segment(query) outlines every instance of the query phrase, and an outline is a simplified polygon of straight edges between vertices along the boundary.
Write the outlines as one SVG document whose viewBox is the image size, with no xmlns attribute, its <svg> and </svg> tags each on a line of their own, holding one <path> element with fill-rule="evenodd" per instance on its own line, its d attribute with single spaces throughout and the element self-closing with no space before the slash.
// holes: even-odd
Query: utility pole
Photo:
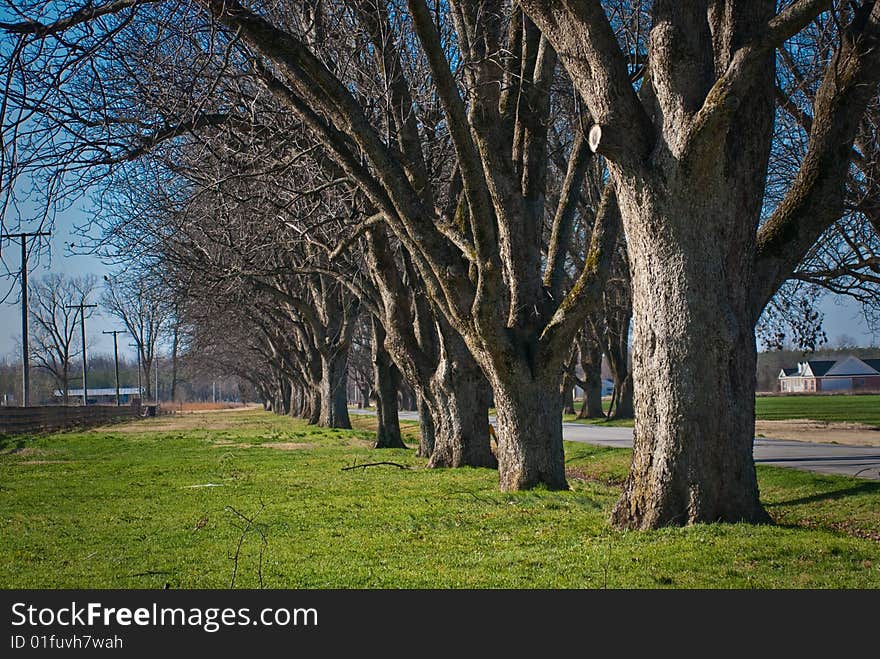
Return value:
<svg viewBox="0 0 880 659">
<path fill-rule="evenodd" d="M 116 396 L 116 405 L 118 408 L 121 404 L 120 397 L 119 368 L 118 347 L 117 335 L 124 332 L 117 330 L 112 331 L 103 331 L 102 334 L 112 334 L 114 337 L 114 350 L 115 372 Z"/>
<path fill-rule="evenodd" d="M 70 305 L 66 308 L 80 309 L 82 348 L 82 356 L 83 360 L 82 367 L 83 393 L 83 405 L 88 406 L 87 391 L 87 363 L 86 342 L 85 315 L 85 308 L 97 308 L 98 304 L 86 304 L 84 297 L 79 305 Z"/>
<path fill-rule="evenodd" d="M 142 398 L 143 392 L 141 372 L 141 357 L 140 348 L 138 343 L 128 343 L 129 347 L 134 347 L 136 350 L 138 373 L 138 386 L 139 398 L 143 399 Z"/>
<path fill-rule="evenodd" d="M 27 407 L 30 403 L 29 353 L 28 318 L 28 264 L 27 239 L 31 237 L 38 237 L 51 236 L 50 232 L 37 231 L 8 234 L 2 237 L 12 240 L 18 237 L 21 241 L 21 294 L 22 328 L 22 406 Z"/>
</svg>

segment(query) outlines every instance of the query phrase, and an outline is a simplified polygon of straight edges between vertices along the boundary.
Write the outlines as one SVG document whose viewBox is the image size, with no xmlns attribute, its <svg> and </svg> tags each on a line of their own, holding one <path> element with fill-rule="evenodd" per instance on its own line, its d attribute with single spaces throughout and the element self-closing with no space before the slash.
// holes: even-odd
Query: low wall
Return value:
<svg viewBox="0 0 880 659">
<path fill-rule="evenodd" d="M 141 416 L 142 411 L 140 406 L 113 406 L 89 406 L 85 407 L 63 406 L 0 407 L 0 434 L 42 433 L 74 428 L 95 426 L 137 418 Z"/>
</svg>

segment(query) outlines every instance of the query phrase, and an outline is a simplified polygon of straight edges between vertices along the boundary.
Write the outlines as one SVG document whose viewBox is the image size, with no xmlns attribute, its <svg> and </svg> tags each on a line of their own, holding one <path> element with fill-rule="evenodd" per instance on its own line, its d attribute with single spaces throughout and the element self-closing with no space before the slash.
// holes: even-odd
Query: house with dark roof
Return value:
<svg viewBox="0 0 880 659">
<path fill-rule="evenodd" d="M 812 360 L 799 363 L 796 368 L 782 368 L 778 377 L 780 393 L 825 392 L 880 391 L 880 359 L 860 359 L 854 356 L 849 356 L 836 361 L 824 360 Z"/>
</svg>

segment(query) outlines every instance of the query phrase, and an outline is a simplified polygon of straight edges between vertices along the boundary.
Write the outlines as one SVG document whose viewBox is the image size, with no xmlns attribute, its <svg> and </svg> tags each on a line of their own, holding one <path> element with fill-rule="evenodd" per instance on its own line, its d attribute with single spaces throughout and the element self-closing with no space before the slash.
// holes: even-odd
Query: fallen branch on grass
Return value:
<svg viewBox="0 0 880 659">
<path fill-rule="evenodd" d="M 359 468 L 361 469 L 365 469 L 368 467 L 385 465 L 390 466 L 394 466 L 404 470 L 411 469 L 411 467 L 397 463 L 393 462 L 381 461 L 383 462 L 364 463 L 342 468 L 342 471 L 354 470 Z"/>
<path fill-rule="evenodd" d="M 265 550 L 268 546 L 268 542 L 263 528 L 255 523 L 257 517 L 262 513 L 265 508 L 265 504 L 261 498 L 259 510 L 251 517 L 245 515 L 231 506 L 227 505 L 225 510 L 233 513 L 246 523 L 243 527 L 237 527 L 241 532 L 234 555 L 229 558 L 234 561 L 231 580 L 229 588 L 234 588 L 239 562 L 240 553 L 246 536 L 251 530 L 255 530 L 261 537 L 261 541 L 258 568 L 258 576 L 260 590 L 264 587 L 262 571 L 262 566 Z"/>
</svg>

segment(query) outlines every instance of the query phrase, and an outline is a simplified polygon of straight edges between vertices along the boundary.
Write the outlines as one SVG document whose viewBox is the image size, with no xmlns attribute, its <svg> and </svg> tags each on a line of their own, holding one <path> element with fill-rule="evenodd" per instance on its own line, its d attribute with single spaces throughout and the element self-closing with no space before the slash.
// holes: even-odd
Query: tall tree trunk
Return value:
<svg viewBox="0 0 880 659">
<path fill-rule="evenodd" d="M 451 332 L 444 333 L 443 346 L 437 368 L 428 386 L 425 397 L 435 425 L 435 440 L 428 467 L 456 467 L 467 466 L 495 468 L 497 461 L 490 448 L 488 410 L 490 391 L 486 378 L 459 336 Z"/>
<path fill-rule="evenodd" d="M 634 399 L 632 375 L 627 368 L 622 375 L 614 373 L 614 387 L 615 397 L 613 409 L 610 414 L 610 419 L 630 419 L 634 417 Z"/>
<path fill-rule="evenodd" d="M 721 248 L 715 238 L 723 227 L 733 225 L 734 200 L 724 205 L 726 188 L 699 191 L 700 196 L 715 199 L 717 203 L 700 205 L 689 191 L 672 189 L 650 197 L 648 206 L 635 202 L 628 190 L 618 196 L 628 225 L 634 305 L 633 366 L 636 417 L 633 463 L 622 497 L 612 512 L 615 525 L 627 528 L 655 528 L 660 526 L 723 521 L 767 522 L 769 518 L 760 503 L 753 456 L 756 349 L 747 291 L 751 270 L 748 232 L 737 254 L 728 243 Z M 660 244 L 664 247 L 664 260 L 651 258 Z"/>
<path fill-rule="evenodd" d="M 610 418 L 617 419 L 623 419 L 634 418 L 634 406 L 632 378 L 628 363 L 627 332 L 619 340 L 610 342 L 607 354 L 614 383 L 614 406 L 610 413 Z"/>
<path fill-rule="evenodd" d="M 384 345 L 385 337 L 385 332 L 378 320 L 372 318 L 372 356 L 374 379 L 374 388 L 377 400 L 376 408 L 377 424 L 375 448 L 406 448 L 401 436 L 398 415 L 398 396 L 401 380 L 400 372 L 392 360 Z"/>
<path fill-rule="evenodd" d="M 306 397 L 306 407 L 304 411 L 304 418 L 308 418 L 308 425 L 319 425 L 322 408 L 321 402 L 322 398 L 321 391 L 317 388 L 309 389 L 308 395 Z"/>
<path fill-rule="evenodd" d="M 289 379 L 283 377 L 280 383 L 279 400 L 281 406 L 277 413 L 284 415 L 290 415 L 292 408 L 292 399 L 294 387 L 292 385 Z"/>
<path fill-rule="evenodd" d="M 342 346 L 321 356 L 322 373 L 320 397 L 321 407 L 319 425 L 330 428 L 351 428 L 347 404 L 348 350 L 348 346 Z"/>
<path fill-rule="evenodd" d="M 568 489 L 565 475 L 562 436 L 562 413 L 563 402 L 559 381 L 546 381 L 534 379 L 527 374 L 519 374 L 511 370 L 502 381 L 496 377 L 493 386 L 497 419 L 498 455 L 500 488 L 504 491 L 528 489 L 542 484 L 551 489 Z"/>
<path fill-rule="evenodd" d="M 417 453 L 417 457 L 429 458 L 433 452 L 436 441 L 436 425 L 431 407 L 424 396 L 418 395 L 418 402 L 420 437 L 419 447 Z"/>
<path fill-rule="evenodd" d="M 562 390 L 564 405 L 563 414 L 574 415 L 576 412 L 574 405 L 574 380 L 566 373 L 563 378 Z"/>
<path fill-rule="evenodd" d="M 144 379 L 143 378 L 144 394 L 144 401 L 151 401 L 153 396 L 152 391 L 152 382 L 153 378 L 151 376 L 152 371 L 151 364 L 151 359 L 149 360 L 143 360 L 142 366 Z"/>
<path fill-rule="evenodd" d="M 290 390 L 290 398 L 289 415 L 298 418 L 302 418 L 305 404 L 302 387 L 298 383 L 291 381 Z"/>
<path fill-rule="evenodd" d="M 584 372 L 584 400 L 578 416 L 579 419 L 596 418 L 604 418 L 604 413 L 602 407 L 602 379 L 601 375 L 602 361 L 602 354 L 596 342 L 582 340 L 580 344 L 580 361 L 581 367 Z"/>
</svg>

